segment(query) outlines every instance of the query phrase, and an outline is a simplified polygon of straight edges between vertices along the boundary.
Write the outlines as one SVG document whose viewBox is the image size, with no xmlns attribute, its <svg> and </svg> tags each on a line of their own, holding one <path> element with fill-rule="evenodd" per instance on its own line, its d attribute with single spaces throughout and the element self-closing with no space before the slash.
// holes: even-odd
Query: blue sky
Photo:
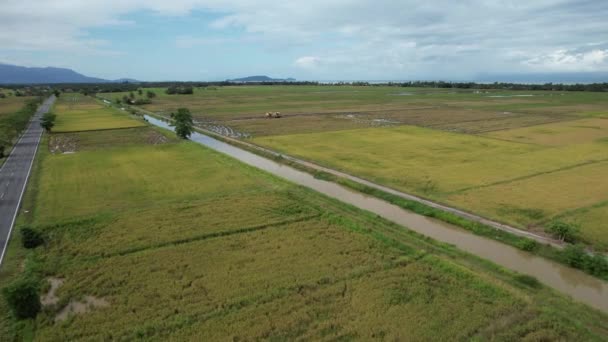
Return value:
<svg viewBox="0 0 608 342">
<path fill-rule="evenodd" d="M 30 66 L 54 66 L 71 68 L 87 75 L 111 79 L 127 77 L 143 80 L 215 80 L 261 74 L 277 77 L 330 80 L 343 79 L 472 79 L 480 73 L 585 72 L 608 71 L 608 0 L 590 1 L 537 0 L 528 2 L 503 0 L 426 1 L 360 0 L 257 1 L 243 0 L 4 0 L 0 13 L 0 62 Z"/>
</svg>

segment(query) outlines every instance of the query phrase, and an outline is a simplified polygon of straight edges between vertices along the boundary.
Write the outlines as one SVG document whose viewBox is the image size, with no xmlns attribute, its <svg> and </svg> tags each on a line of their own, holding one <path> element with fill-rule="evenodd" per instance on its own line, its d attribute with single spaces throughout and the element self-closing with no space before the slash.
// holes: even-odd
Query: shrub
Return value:
<svg viewBox="0 0 608 342">
<path fill-rule="evenodd" d="M 20 229 L 23 247 L 28 249 L 35 248 L 40 245 L 44 243 L 44 239 L 42 233 L 30 227 L 24 227 Z"/>
<path fill-rule="evenodd" d="M 608 274 L 608 261 L 605 256 L 599 253 L 591 257 L 588 257 L 586 265 L 586 269 L 592 274 L 598 276 L 603 276 Z"/>
<path fill-rule="evenodd" d="M 564 222 L 562 221 L 556 220 L 549 223 L 546 228 L 546 231 L 550 233 L 562 241 L 571 242 L 575 242 L 579 230 L 578 227 L 574 224 Z"/>
<path fill-rule="evenodd" d="M 47 132 L 51 131 L 55 124 L 56 115 L 52 113 L 48 112 L 43 115 L 40 124 Z"/>
<path fill-rule="evenodd" d="M 580 269 L 584 269 L 585 265 L 587 264 L 587 260 L 589 257 L 587 253 L 584 248 L 584 246 L 580 244 L 570 245 L 566 247 L 563 251 L 563 255 L 566 261 L 569 265 Z"/>
<path fill-rule="evenodd" d="M 20 319 L 33 318 L 37 315 L 41 308 L 41 305 L 38 292 L 39 288 L 38 282 L 32 279 L 26 278 L 21 278 L 3 289 L 3 295 L 11 311 L 16 318 Z"/>
<path fill-rule="evenodd" d="M 524 239 L 520 241 L 517 246 L 521 249 L 525 251 L 534 251 L 538 246 L 537 242 L 534 240 L 528 239 Z"/>
<path fill-rule="evenodd" d="M 149 104 L 152 102 L 148 99 L 137 99 L 132 103 L 135 105 L 140 105 Z"/>
</svg>

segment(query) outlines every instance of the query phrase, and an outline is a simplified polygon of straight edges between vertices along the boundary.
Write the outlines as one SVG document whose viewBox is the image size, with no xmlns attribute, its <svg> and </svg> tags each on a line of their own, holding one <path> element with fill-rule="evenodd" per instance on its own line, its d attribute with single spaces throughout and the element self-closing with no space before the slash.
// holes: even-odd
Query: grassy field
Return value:
<svg viewBox="0 0 608 342">
<path fill-rule="evenodd" d="M 57 132 L 66 132 L 123 128 L 138 127 L 144 124 L 139 121 L 130 118 L 120 111 L 105 105 L 90 97 L 74 93 L 66 93 L 59 98 L 55 106 L 55 111 L 62 114 L 57 119 L 56 124 L 53 130 Z"/>
<path fill-rule="evenodd" d="M 46 233 L 47 244 L 29 252 L 20 247 L 17 229 L 0 273 L 2 285 L 24 272 L 45 282 L 49 277 L 61 279 L 57 304 L 47 306 L 34 321 L 15 322 L 2 301 L 0 305 L 0 340 L 31 339 L 42 341 L 69 340 L 158 340 L 177 339 L 230 340 L 351 340 L 355 339 L 462 340 L 603 340 L 608 333 L 605 315 L 573 302 L 544 287 L 447 246 L 435 243 L 387 222 L 244 165 L 228 157 L 161 132 L 163 140 L 144 140 L 153 128 L 128 129 L 45 135 L 33 176 L 18 223 L 20 228 L 27 223 Z M 65 305 L 89 298 L 107 303 L 102 307 L 89 306 L 85 313 L 68 315 L 67 320 L 57 320 Z M 74 136 L 69 154 L 53 147 L 58 136 Z"/>
<path fill-rule="evenodd" d="M 141 107 L 157 113 L 170 113 L 180 107 L 188 107 L 202 124 L 228 127 L 247 136 L 259 136 L 281 134 L 305 133 L 391 125 L 415 125 L 465 133 L 478 133 L 575 119 L 581 116 L 608 115 L 606 109 L 607 95 L 600 93 L 568 92 L 491 91 L 388 87 L 384 86 L 365 87 L 347 86 L 229 86 L 225 87 L 196 88 L 193 95 L 167 95 L 162 88 L 144 89 L 153 91 L 157 94 L 152 103 Z M 269 120 L 264 118 L 264 112 L 279 111 L 284 115 L 281 120 Z M 113 100 L 121 98 L 129 93 L 107 93 L 100 96 Z"/>
<path fill-rule="evenodd" d="M 23 108 L 27 101 L 33 99 L 33 97 L 27 97 L 23 96 L 23 97 L 10 96 L 5 98 L 0 98 L 0 119 L 7 114 L 11 114 L 18 111 Z"/>
</svg>

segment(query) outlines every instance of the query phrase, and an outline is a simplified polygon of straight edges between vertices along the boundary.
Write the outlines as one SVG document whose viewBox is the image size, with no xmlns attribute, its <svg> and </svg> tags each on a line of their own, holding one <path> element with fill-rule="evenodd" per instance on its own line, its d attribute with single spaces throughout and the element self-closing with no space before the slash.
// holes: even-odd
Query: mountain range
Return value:
<svg viewBox="0 0 608 342">
<path fill-rule="evenodd" d="M 26 67 L 0 63 L 0 84 L 42 84 L 65 83 L 119 83 L 128 82 L 135 83 L 139 81 L 131 79 L 105 80 L 101 78 L 89 77 L 67 68 L 43 67 Z"/>
</svg>

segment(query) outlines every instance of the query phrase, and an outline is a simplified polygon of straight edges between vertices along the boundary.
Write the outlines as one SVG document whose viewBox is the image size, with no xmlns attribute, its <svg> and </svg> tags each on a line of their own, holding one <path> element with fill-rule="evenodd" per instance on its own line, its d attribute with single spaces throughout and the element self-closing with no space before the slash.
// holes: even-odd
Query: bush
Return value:
<svg viewBox="0 0 608 342">
<path fill-rule="evenodd" d="M 587 258 L 589 257 L 587 253 L 584 248 L 584 246 L 580 244 L 570 245 L 566 247 L 563 251 L 563 255 L 565 259 L 566 263 L 575 268 L 584 269 L 584 267 L 587 263 Z"/>
<path fill-rule="evenodd" d="M 182 86 L 172 85 L 167 88 L 166 93 L 167 94 L 171 95 L 176 94 L 193 94 L 193 87 L 191 86 Z"/>
<path fill-rule="evenodd" d="M 35 318 L 41 308 L 41 305 L 38 292 L 39 288 L 38 282 L 32 279 L 24 278 L 16 281 L 3 289 L 3 295 L 11 311 L 17 319 Z"/>
<path fill-rule="evenodd" d="M 599 253 L 593 256 L 588 258 L 586 265 L 587 271 L 592 274 L 598 276 L 603 276 L 608 275 L 608 261 L 605 256 Z"/>
<path fill-rule="evenodd" d="M 35 248 L 44 243 L 44 239 L 42 233 L 30 227 L 24 227 L 20 229 L 23 247 L 28 249 Z"/>
<path fill-rule="evenodd" d="M 562 241 L 571 242 L 575 242 L 579 230 L 577 226 L 573 224 L 564 222 L 562 221 L 556 220 L 549 223 L 546 228 L 546 231 L 550 233 Z"/>
<path fill-rule="evenodd" d="M 135 105 L 140 105 L 149 104 L 152 102 L 148 99 L 137 99 L 132 103 Z"/>
<path fill-rule="evenodd" d="M 52 113 L 48 112 L 43 115 L 40 124 L 47 132 L 50 132 L 54 126 L 55 125 L 56 115 Z"/>
<path fill-rule="evenodd" d="M 534 251 L 538 246 L 537 242 L 534 240 L 528 239 L 526 238 L 517 243 L 518 248 L 519 248 L 525 251 Z"/>
</svg>

